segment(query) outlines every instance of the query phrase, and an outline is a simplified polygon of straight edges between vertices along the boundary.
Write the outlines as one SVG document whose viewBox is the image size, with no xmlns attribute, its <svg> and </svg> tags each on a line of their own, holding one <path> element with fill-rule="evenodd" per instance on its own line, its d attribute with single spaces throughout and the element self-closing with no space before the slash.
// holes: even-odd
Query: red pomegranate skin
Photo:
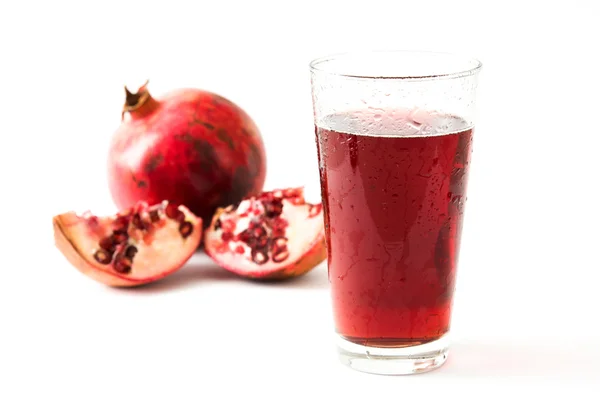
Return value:
<svg viewBox="0 0 600 400">
<path fill-rule="evenodd" d="M 141 201 L 153 204 L 166 200 L 185 205 L 196 215 L 208 223 L 217 208 L 240 202 L 246 196 L 259 194 L 263 188 L 266 172 L 266 157 L 263 141 L 258 128 L 246 112 L 229 100 L 216 94 L 198 89 L 181 89 L 169 93 L 159 100 L 148 95 L 147 99 L 128 109 L 127 102 L 124 111 L 129 113 L 130 118 L 124 117 L 122 124 L 114 134 L 110 147 L 108 162 L 108 172 L 110 192 L 117 207 L 122 210 Z M 146 90 L 143 85 L 138 94 Z"/>
</svg>

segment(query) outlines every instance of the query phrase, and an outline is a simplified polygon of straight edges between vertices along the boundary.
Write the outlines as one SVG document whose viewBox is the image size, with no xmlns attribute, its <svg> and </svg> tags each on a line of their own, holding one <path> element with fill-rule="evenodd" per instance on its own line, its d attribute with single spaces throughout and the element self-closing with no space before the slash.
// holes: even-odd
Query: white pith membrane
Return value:
<svg viewBox="0 0 600 400">
<path fill-rule="evenodd" d="M 165 213 L 165 209 L 168 203 L 166 201 L 160 204 L 149 207 L 144 204 L 140 204 L 125 212 L 112 216 L 95 216 L 88 214 L 78 215 L 74 212 L 69 212 L 59 215 L 54 218 L 55 223 L 75 250 L 85 261 L 88 265 L 75 265 L 80 269 L 90 268 L 90 271 L 83 271 L 94 277 L 98 274 L 105 273 L 125 280 L 138 281 L 153 280 L 165 275 L 179 267 L 189 259 L 198 246 L 202 235 L 201 220 L 191 213 L 184 205 L 176 208 L 184 214 L 183 222 L 169 218 Z M 99 243 L 104 238 L 111 236 L 118 227 L 115 222 L 119 216 L 132 214 L 137 212 L 148 227 L 143 230 L 135 227 L 130 221 L 126 226 L 128 237 L 125 242 L 115 245 L 115 250 L 111 256 L 112 262 L 105 264 L 98 262 L 94 256 L 101 248 Z M 131 267 L 129 271 L 119 272 L 113 265 L 119 253 L 125 252 L 126 248 L 132 245 L 138 250 L 131 259 Z M 187 222 L 191 223 L 191 233 L 185 237 L 180 231 L 181 225 Z M 150 211 L 157 211 L 159 219 L 155 222 L 150 221 Z"/>
<path fill-rule="evenodd" d="M 297 262 L 319 243 L 322 242 L 324 233 L 322 209 L 321 204 L 312 204 L 306 203 L 303 196 L 302 189 L 291 189 L 292 194 L 285 195 L 285 191 L 266 192 L 273 193 L 276 198 L 281 198 L 283 206 L 280 216 L 268 219 L 265 215 L 265 207 L 261 197 L 243 200 L 237 208 L 229 207 L 224 210 L 213 219 L 211 226 L 205 234 L 206 249 L 217 262 L 227 269 L 249 275 L 282 270 Z M 273 260 L 273 251 L 268 251 L 268 261 L 262 264 L 252 261 L 252 248 L 239 239 L 239 235 L 247 229 L 252 221 L 268 220 L 273 221 L 280 218 L 287 222 L 284 232 L 288 256 L 278 262 Z M 269 223 L 261 223 L 262 227 L 266 230 L 270 243 L 267 248 L 271 249 L 272 241 L 275 237 Z M 222 240 L 223 232 L 232 232 L 233 240 Z M 236 251 L 241 246 L 243 253 Z M 215 224 L 220 227 L 214 230 Z"/>
</svg>

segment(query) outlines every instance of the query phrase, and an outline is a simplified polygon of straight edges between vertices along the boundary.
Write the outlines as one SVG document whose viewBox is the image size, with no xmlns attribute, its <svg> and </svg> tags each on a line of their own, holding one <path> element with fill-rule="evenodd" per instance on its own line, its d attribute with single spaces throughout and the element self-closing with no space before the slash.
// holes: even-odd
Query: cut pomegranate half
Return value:
<svg viewBox="0 0 600 400">
<path fill-rule="evenodd" d="M 55 242 L 56 246 L 72 265 L 91 278 L 110 286 L 136 286 L 155 281 L 168 275 L 180 268 L 193 254 L 202 239 L 202 221 L 182 205 L 179 206 L 166 202 L 151 206 L 141 203 L 115 215 L 100 217 L 87 213 L 81 216 L 71 211 L 54 217 L 53 222 Z"/>
<path fill-rule="evenodd" d="M 320 264 L 326 257 L 322 205 L 306 203 L 302 187 L 265 192 L 256 197 L 248 197 L 237 206 L 232 206 L 218 210 L 204 236 L 205 251 L 216 263 L 228 270 L 241 276 L 256 279 L 283 279 L 304 274 Z"/>
</svg>

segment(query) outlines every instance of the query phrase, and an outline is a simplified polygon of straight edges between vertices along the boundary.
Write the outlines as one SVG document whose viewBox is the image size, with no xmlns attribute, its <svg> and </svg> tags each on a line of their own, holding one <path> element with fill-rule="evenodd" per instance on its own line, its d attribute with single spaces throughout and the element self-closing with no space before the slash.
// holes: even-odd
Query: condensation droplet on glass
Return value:
<svg viewBox="0 0 600 400">
<path fill-rule="evenodd" d="M 418 122 L 411 119 L 412 120 L 407 121 L 407 124 L 411 127 L 419 131 L 421 130 L 422 124 Z"/>
</svg>

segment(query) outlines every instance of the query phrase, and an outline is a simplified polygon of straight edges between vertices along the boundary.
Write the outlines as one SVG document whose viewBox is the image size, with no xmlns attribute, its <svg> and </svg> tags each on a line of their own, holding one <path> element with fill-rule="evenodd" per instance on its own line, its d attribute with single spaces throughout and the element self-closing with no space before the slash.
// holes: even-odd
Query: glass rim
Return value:
<svg viewBox="0 0 600 400">
<path fill-rule="evenodd" d="M 441 80 L 465 77 L 475 75 L 482 67 L 482 63 L 479 59 L 449 52 L 428 51 L 406 50 L 372 50 L 370 51 L 354 51 L 335 53 L 314 59 L 309 64 L 310 71 L 314 73 L 320 73 L 340 77 L 357 79 L 374 80 L 384 79 L 391 80 L 418 81 Z M 468 68 L 459 68 L 455 70 L 447 72 L 431 74 L 359 74 L 341 72 L 322 67 L 322 64 L 347 58 L 372 55 L 402 55 L 411 56 L 422 55 L 459 58 L 465 62 L 465 65 L 472 65 Z"/>
</svg>

